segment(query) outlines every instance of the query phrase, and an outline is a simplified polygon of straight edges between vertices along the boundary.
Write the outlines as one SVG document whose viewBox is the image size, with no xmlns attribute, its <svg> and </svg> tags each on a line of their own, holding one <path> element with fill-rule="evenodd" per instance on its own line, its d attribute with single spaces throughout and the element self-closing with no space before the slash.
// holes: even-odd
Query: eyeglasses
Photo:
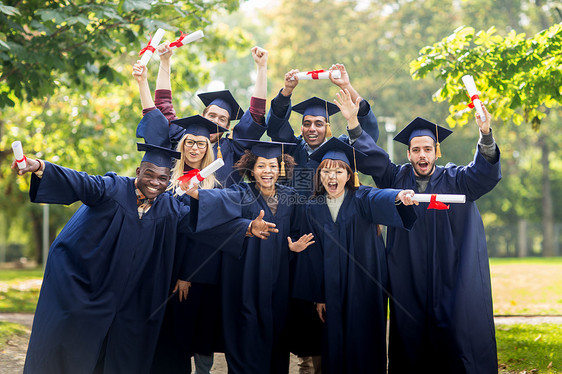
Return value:
<svg viewBox="0 0 562 374">
<path fill-rule="evenodd" d="M 202 141 L 186 140 L 184 143 L 184 145 L 188 148 L 192 148 L 193 146 L 193 145 L 197 144 L 197 148 L 201 149 L 205 149 L 207 147 L 207 143 L 206 141 Z"/>
</svg>

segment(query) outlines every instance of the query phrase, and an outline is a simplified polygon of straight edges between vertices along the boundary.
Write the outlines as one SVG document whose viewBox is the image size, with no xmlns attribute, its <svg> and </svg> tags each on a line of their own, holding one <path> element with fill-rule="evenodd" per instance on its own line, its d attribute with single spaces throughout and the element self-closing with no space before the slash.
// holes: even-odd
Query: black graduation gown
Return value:
<svg viewBox="0 0 562 374">
<path fill-rule="evenodd" d="M 222 220 L 237 216 L 256 218 L 261 209 L 265 211 L 264 220 L 275 223 L 280 233 L 272 234 L 266 241 L 253 237 L 247 238 L 243 246 L 229 245 L 223 249 L 221 275 L 224 337 L 225 341 L 225 351 L 229 373 L 257 374 L 272 373 L 287 373 L 289 356 L 285 344 L 284 329 L 288 310 L 290 273 L 289 264 L 292 253 L 288 248 L 287 236 L 298 234 L 298 206 L 294 203 L 299 201 L 294 189 L 277 184 L 279 200 L 276 215 L 272 214 L 267 204 L 255 188 L 254 184 L 241 183 L 224 190 L 200 190 L 198 203 L 192 203 L 192 209 L 208 210 L 213 212 L 213 217 L 208 220 L 198 220 L 198 231 Z"/>
<path fill-rule="evenodd" d="M 389 364 L 389 373 L 405 373 L 429 370 L 435 373 L 497 373 L 497 352 L 495 338 L 488 254 L 483 223 L 475 202 L 480 197 L 493 189 L 502 177 L 499 157 L 494 163 L 488 162 L 477 149 L 473 160 L 467 167 L 449 164 L 444 167 L 437 166 L 424 193 L 431 194 L 439 193 L 464 194 L 467 200 L 465 204 L 450 204 L 450 210 L 427 210 L 428 202 L 415 207 L 418 219 L 411 231 L 407 232 L 402 229 L 390 228 L 388 232 L 388 264 L 391 294 Z M 414 171 L 410 164 L 400 165 L 393 164 L 386 153 L 371 140 L 354 142 L 354 147 L 368 154 L 368 158 L 358 166 L 362 172 L 372 175 L 377 186 L 417 190 Z"/>
<path fill-rule="evenodd" d="M 297 263 L 293 296 L 327 304 L 322 359 L 322 373 L 386 373 L 386 329 L 387 275 L 385 249 L 382 237 L 377 231 L 377 224 L 393 225 L 400 227 L 411 228 L 416 219 L 413 207 L 395 206 L 395 198 L 399 191 L 390 189 L 381 190 L 363 185 L 355 191 L 348 190 L 334 223 L 324 196 L 311 199 L 306 210 L 307 224 L 303 230 L 313 232 L 316 243 L 297 255 Z"/>
<path fill-rule="evenodd" d="M 79 201 L 84 203 L 68 222 L 51 246 L 33 325 L 24 373 L 92 373 L 105 342 L 106 351 L 103 370 L 107 373 L 145 373 L 149 371 L 164 310 L 161 306 L 166 300 L 176 251 L 175 241 L 177 232 L 190 233 L 189 209 L 166 193 L 158 196 L 150 209 L 142 218 L 138 218 L 134 179 L 109 173 L 104 176 L 92 176 L 45 162 L 46 166 L 42 179 L 32 176 L 30 195 L 32 202 L 68 204 Z M 248 221 L 240 219 L 235 227 L 243 230 L 232 241 L 242 240 Z"/>
<path fill-rule="evenodd" d="M 235 125 L 232 134 L 232 139 L 226 135 L 220 138 L 218 144 L 220 144 L 221 152 L 224 162 L 224 166 L 217 170 L 215 174 L 217 180 L 221 183 L 222 187 L 227 187 L 233 184 L 237 184 L 241 181 L 241 177 L 237 170 L 235 170 L 233 166 L 240 158 L 244 154 L 245 148 L 233 140 L 238 139 L 244 139 L 259 140 L 266 130 L 266 125 L 261 125 L 254 121 L 249 109 L 243 115 L 239 122 Z M 176 124 L 170 123 L 170 139 L 173 144 L 177 144 L 185 134 L 186 130 Z M 216 142 L 212 147 L 216 158 L 218 147 Z"/>
</svg>

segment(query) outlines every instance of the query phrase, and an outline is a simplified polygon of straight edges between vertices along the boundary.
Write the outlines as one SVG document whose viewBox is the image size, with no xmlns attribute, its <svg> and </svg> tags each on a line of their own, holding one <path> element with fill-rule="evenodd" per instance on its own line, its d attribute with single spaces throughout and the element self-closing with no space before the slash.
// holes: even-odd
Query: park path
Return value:
<svg viewBox="0 0 562 374">
<path fill-rule="evenodd" d="M 25 313 L 0 313 L 0 321 L 5 321 L 19 324 L 25 326 L 27 330 L 23 336 L 16 337 L 12 340 L 8 341 L 6 348 L 0 352 L 0 374 L 14 374 L 22 372 L 30 332 L 33 320 L 33 314 Z M 562 316 L 499 316 L 495 318 L 495 324 L 515 324 L 513 323 L 528 324 L 553 323 L 562 324 Z M 223 354 L 217 353 L 212 371 L 213 374 L 226 374 L 227 372 L 225 359 Z M 298 373 L 297 360 L 295 356 L 291 355 L 290 369 L 288 373 Z"/>
</svg>

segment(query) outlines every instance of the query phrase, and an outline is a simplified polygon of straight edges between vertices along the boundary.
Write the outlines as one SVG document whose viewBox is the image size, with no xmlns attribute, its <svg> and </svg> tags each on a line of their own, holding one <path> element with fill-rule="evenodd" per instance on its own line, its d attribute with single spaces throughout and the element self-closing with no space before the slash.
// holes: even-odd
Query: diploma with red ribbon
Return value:
<svg viewBox="0 0 562 374">
<path fill-rule="evenodd" d="M 202 170 L 194 169 L 190 170 L 178 179 L 180 184 L 189 183 L 188 189 L 190 189 L 197 185 L 206 178 L 210 175 L 215 172 L 225 164 L 222 158 L 218 158 Z M 180 188 L 176 188 L 176 193 L 180 196 L 186 192 Z"/>
<path fill-rule="evenodd" d="M 154 36 L 150 39 L 147 45 L 139 52 L 139 56 L 142 56 L 140 61 L 140 65 L 146 66 L 163 37 L 164 36 L 165 30 L 159 28 L 156 32 Z"/>
<path fill-rule="evenodd" d="M 203 31 L 199 30 L 192 33 L 188 34 L 181 32 L 181 34 L 179 38 L 173 42 L 172 41 L 169 45 L 169 50 L 173 50 L 174 49 L 179 48 L 185 45 L 200 39 L 204 37 L 204 35 Z M 158 54 L 161 55 L 168 52 L 168 50 L 162 52 Z"/>
<path fill-rule="evenodd" d="M 470 75 L 466 75 L 462 77 L 462 79 L 464 84 L 468 92 L 469 98 L 470 96 L 471 101 L 468 105 L 469 108 L 475 108 L 482 122 L 486 122 L 486 116 L 483 110 L 481 102 L 478 95 L 478 91 L 476 88 L 473 77 Z"/>
<path fill-rule="evenodd" d="M 26 161 L 26 157 L 23 152 L 22 147 L 21 141 L 14 141 L 12 144 L 12 148 L 15 156 L 18 168 L 21 169 L 25 168 L 27 165 Z"/>
<path fill-rule="evenodd" d="M 296 74 L 299 80 L 312 80 L 325 79 L 329 79 L 330 70 L 314 70 L 314 71 L 304 72 L 300 72 Z M 341 71 L 339 70 L 334 70 L 331 72 L 333 78 L 341 78 Z M 294 77 L 292 77 L 291 80 L 294 80 Z"/>
<path fill-rule="evenodd" d="M 450 194 L 414 194 L 413 200 L 420 202 L 430 202 L 428 209 L 437 209 L 442 210 L 449 209 L 449 206 L 444 203 L 466 203 L 466 195 Z"/>
</svg>

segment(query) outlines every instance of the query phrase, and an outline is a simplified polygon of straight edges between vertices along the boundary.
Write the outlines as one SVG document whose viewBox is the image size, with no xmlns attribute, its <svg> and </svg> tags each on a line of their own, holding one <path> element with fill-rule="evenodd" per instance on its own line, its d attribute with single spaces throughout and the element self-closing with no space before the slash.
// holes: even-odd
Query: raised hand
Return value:
<svg viewBox="0 0 562 374">
<path fill-rule="evenodd" d="M 490 130 L 491 118 L 491 116 L 482 102 L 482 108 L 486 116 L 486 121 L 484 122 L 480 120 L 479 115 L 478 115 L 475 110 L 475 115 L 476 121 L 480 129 L 483 134 L 489 134 Z"/>
<path fill-rule="evenodd" d="M 343 89 L 346 88 L 351 85 L 349 76 L 343 64 L 333 64 L 329 70 L 331 72 L 335 70 L 339 70 L 341 72 L 341 76 L 340 78 L 336 78 L 332 77 L 332 74 L 330 74 L 330 78 L 331 82 L 335 84 L 339 87 Z"/>
<path fill-rule="evenodd" d="M 173 54 L 173 50 L 169 47 L 170 42 L 166 41 L 166 42 L 160 44 L 156 49 L 156 54 L 158 54 L 161 61 L 164 60 L 169 60 Z"/>
<path fill-rule="evenodd" d="M 297 69 L 292 69 L 287 73 L 285 74 L 284 83 L 284 87 L 281 93 L 285 96 L 289 96 L 297 85 L 298 85 L 299 81 L 297 75 L 300 71 Z"/>
<path fill-rule="evenodd" d="M 263 240 L 265 240 L 270 236 L 270 232 L 277 233 L 280 231 L 274 227 L 277 225 L 263 220 L 265 214 L 264 210 L 260 210 L 259 216 L 251 222 L 250 227 L 251 233 L 255 236 Z"/>
<path fill-rule="evenodd" d="M 252 56 L 255 62 L 258 66 L 265 66 L 267 65 L 268 55 L 268 51 L 260 47 L 256 46 L 254 46 L 251 50 Z"/>
<path fill-rule="evenodd" d="M 336 94 L 337 98 L 333 101 L 339 108 L 341 112 L 344 117 L 348 122 L 354 118 L 356 119 L 359 110 L 359 106 L 361 99 L 359 96 L 355 102 L 352 100 L 350 92 L 346 89 L 342 89 L 339 93 Z"/>
<path fill-rule="evenodd" d="M 311 233 L 303 235 L 297 241 L 293 242 L 291 238 L 287 237 L 288 241 L 289 249 L 294 252 L 298 253 L 303 251 L 310 245 L 316 242 L 312 240 L 314 237 L 312 233 Z"/>
<path fill-rule="evenodd" d="M 132 75 L 137 81 L 139 83 L 147 81 L 147 67 L 140 64 L 140 60 L 136 60 L 138 61 L 133 65 Z"/>
</svg>

